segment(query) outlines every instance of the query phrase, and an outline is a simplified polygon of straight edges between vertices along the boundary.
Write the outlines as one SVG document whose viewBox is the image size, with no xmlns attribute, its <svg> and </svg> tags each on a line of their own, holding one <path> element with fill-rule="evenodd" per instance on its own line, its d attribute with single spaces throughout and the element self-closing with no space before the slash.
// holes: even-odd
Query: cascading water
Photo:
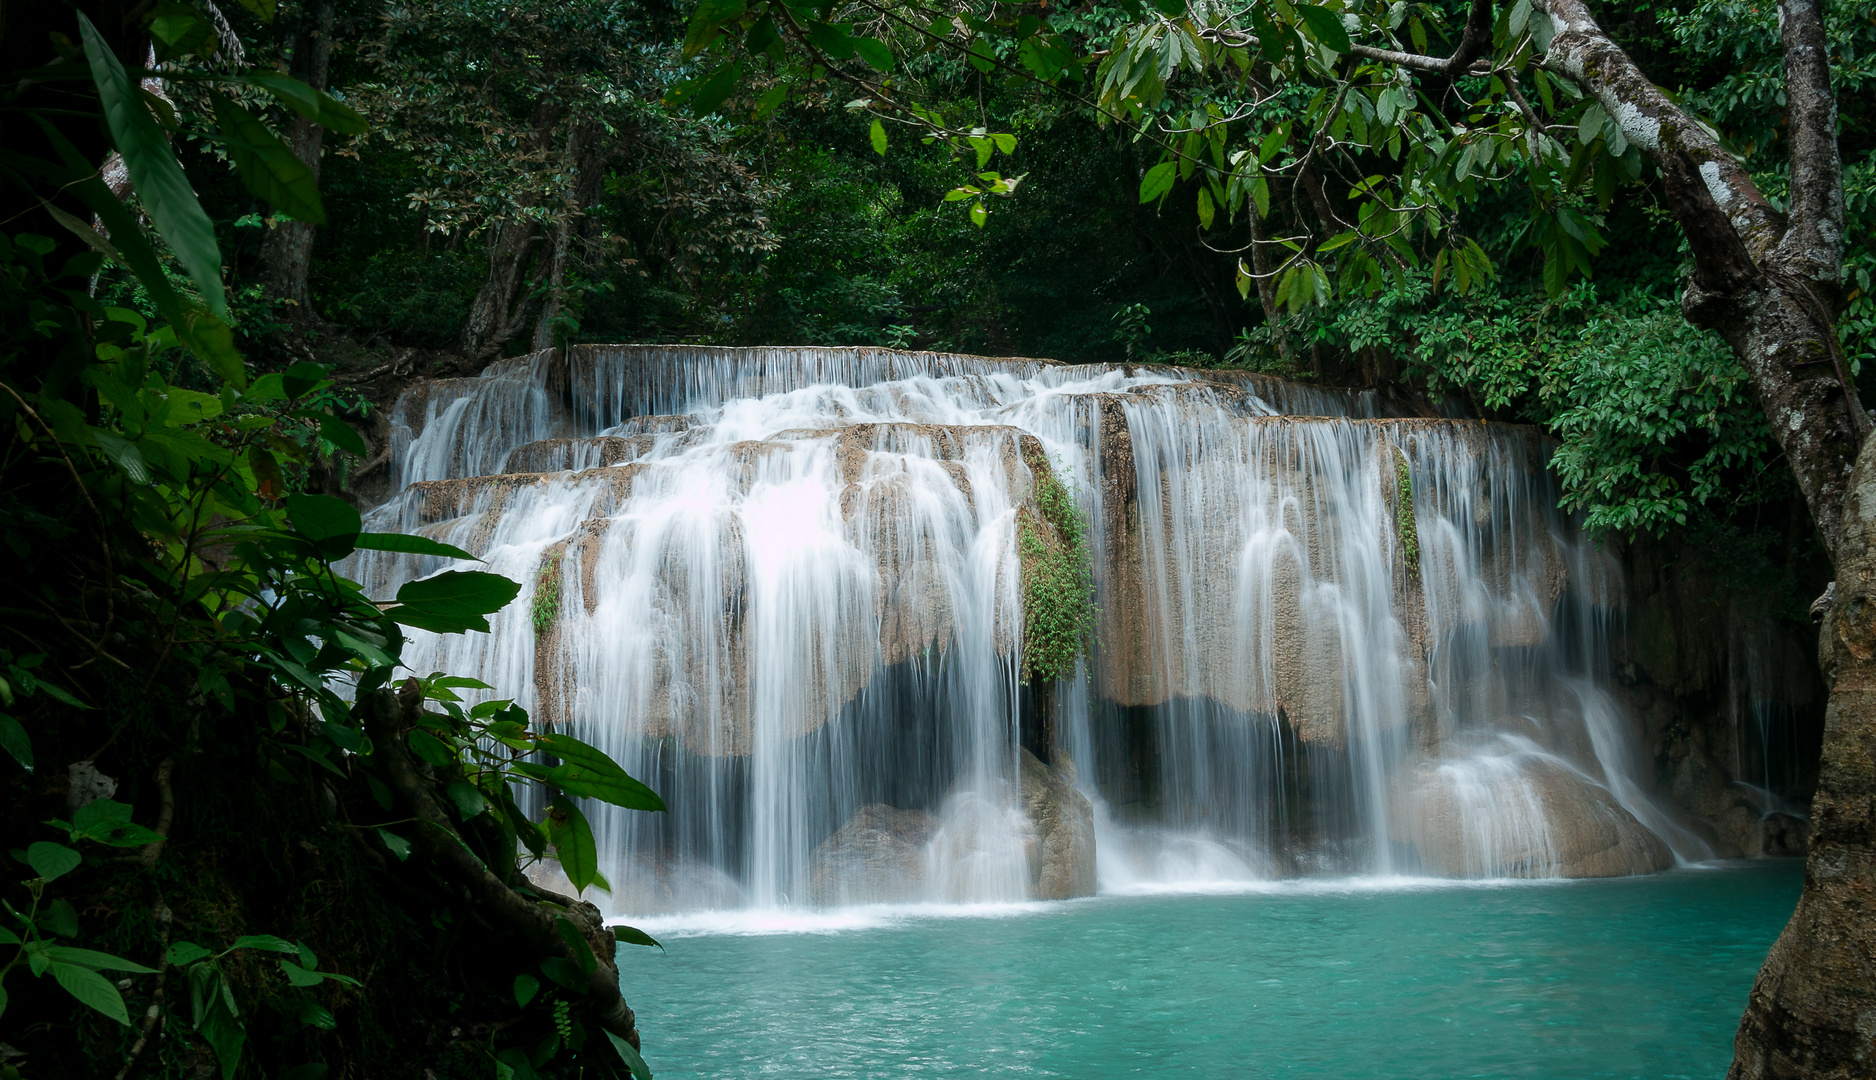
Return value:
<svg viewBox="0 0 1876 1080">
<path fill-rule="evenodd" d="M 433 383 L 408 392 L 394 413 L 394 469 L 408 486 L 370 516 L 369 528 L 421 532 L 469 549 L 524 587 L 487 636 L 411 635 L 411 666 L 474 675 L 517 696 L 536 718 L 601 747 L 666 797 L 667 815 L 591 808 L 615 914 L 717 907 L 1069 896 L 1104 888 L 1318 872 L 1546 876 L 1643 872 L 1708 853 L 1648 796 L 1629 727 L 1604 689 L 1605 628 L 1624 603 L 1618 569 L 1560 516 L 1534 431 L 1470 420 L 1376 419 L 1380 400 L 1228 373 L 857 350 L 586 346 L 504 361 L 478 379 Z M 1099 609 L 1094 645 L 1076 677 L 1050 688 L 1018 685 L 1024 624 L 1022 530 L 1036 523 L 1046 473 L 1070 486 L 1087 518 Z M 363 551 L 351 571 L 377 595 L 445 565 L 439 560 Z"/>
</svg>

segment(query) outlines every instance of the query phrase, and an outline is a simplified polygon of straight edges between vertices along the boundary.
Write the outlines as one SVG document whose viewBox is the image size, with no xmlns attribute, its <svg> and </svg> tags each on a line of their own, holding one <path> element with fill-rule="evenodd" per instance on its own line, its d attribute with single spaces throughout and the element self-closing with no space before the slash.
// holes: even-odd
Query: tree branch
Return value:
<svg viewBox="0 0 1876 1080">
<path fill-rule="evenodd" d="M 460 886 L 479 912 L 493 923 L 517 935 L 529 948 L 577 964 L 579 960 L 555 928 L 560 909 L 528 900 L 493 873 L 467 847 L 410 758 L 404 742 L 404 732 L 421 708 L 421 695 L 413 678 L 395 694 L 377 691 L 359 704 L 371 742 L 376 770 L 419 823 L 411 844 L 446 878 Z M 596 963 L 586 982 L 593 1020 L 637 1048 L 640 1044 L 633 1013 L 622 997 L 611 935 L 598 920 L 597 909 L 576 901 L 565 910 L 588 939 Z"/>
<path fill-rule="evenodd" d="M 1720 294 L 1736 291 L 1757 275 L 1750 269 L 1772 250 L 1785 231 L 1785 220 L 1756 187 L 1742 164 L 1648 79 L 1590 16 L 1585 0 L 1536 0 L 1550 18 L 1556 31 L 1542 59 L 1543 66 L 1571 77 L 1590 91 L 1615 121 L 1626 138 L 1653 159 L 1673 187 L 1671 199 L 1684 230 L 1696 247 L 1696 276 L 1703 288 Z M 1734 233 L 1735 241 L 1724 240 L 1726 232 Z"/>
<path fill-rule="evenodd" d="M 1838 110 L 1830 79 L 1828 49 L 1818 0 L 1780 0 L 1780 21 L 1783 43 L 1791 183 L 1790 222 L 1776 252 L 1782 268 L 1829 287 L 1840 284 L 1842 272 L 1845 211 L 1841 159 L 1837 141 Z M 1834 288 L 1825 288 L 1826 296 L 1834 302 Z"/>
<path fill-rule="evenodd" d="M 1473 63 L 1482 57 L 1492 44 L 1493 0 L 1472 0 L 1461 39 L 1452 55 L 1441 58 L 1355 44 L 1352 49 L 1354 55 L 1419 71 L 1453 78 L 1466 73 Z"/>
</svg>

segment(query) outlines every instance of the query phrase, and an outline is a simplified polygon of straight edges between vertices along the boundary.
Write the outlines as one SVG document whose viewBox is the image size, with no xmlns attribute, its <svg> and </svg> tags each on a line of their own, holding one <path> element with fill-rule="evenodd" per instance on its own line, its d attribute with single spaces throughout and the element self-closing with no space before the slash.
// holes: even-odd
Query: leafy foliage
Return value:
<svg viewBox="0 0 1876 1080">
<path fill-rule="evenodd" d="M 71 64 L 57 77 L 93 92 L 105 122 L 82 111 L 86 90 L 62 95 L 58 111 L 8 104 L 42 131 L 48 159 L 10 142 L 5 172 L 30 212 L 61 235 L 0 234 L 0 410 L 6 423 L 4 542 L 35 572 L 12 588 L 9 631 L 34 650 L 4 653 L 4 743 L 17 769 L 4 778 L 10 816 L 45 799 L 24 771 L 76 759 L 75 743 L 124 773 L 160 759 L 144 797 L 161 803 L 154 828 L 135 823 L 133 803 L 73 795 L 74 814 L 18 828 L 57 829 L 69 843 L 140 849 L 130 860 L 97 860 L 51 839 L 29 843 L 28 904 L 6 904 L 20 928 L 0 930 L 14 951 L 0 977 L 21 963 L 122 1028 L 131 1022 L 124 995 L 99 970 L 156 976 L 158 985 L 124 983 L 150 1001 L 142 1034 L 57 1040 L 79 1032 L 40 994 L 26 1002 L 45 1063 L 144 1054 L 150 1025 L 167 1014 L 166 1069 L 206 1046 L 227 1080 L 258 1052 L 268 1073 L 285 1072 L 278 1019 L 322 1033 L 339 1025 L 328 993 L 360 982 L 321 968 L 310 948 L 274 935 L 238 934 L 222 949 L 166 938 L 174 919 L 161 896 L 191 889 L 163 864 L 174 840 L 199 850 L 241 840 L 208 809 L 224 790 L 249 790 L 248 815 L 285 807 L 322 823 L 304 834 L 378 862 L 409 894 L 454 903 L 462 887 L 445 884 L 454 852 L 469 851 L 494 915 L 526 928 L 561 923 L 575 932 L 539 937 L 514 960 L 558 980 L 485 1054 L 498 1060 L 519 1046 L 525 1074 L 620 1075 L 644 1064 L 612 1044 L 637 1038 L 584 937 L 601 933 L 594 919 L 525 884 L 524 868 L 554 850 L 582 888 L 594 884 L 591 834 L 564 828 L 586 797 L 651 811 L 664 804 L 602 752 L 562 735 L 535 732 L 511 700 L 465 702 L 457 691 L 492 687 L 439 675 L 403 681 L 397 723 L 384 723 L 407 631 L 476 633 L 520 591 L 517 583 L 476 569 L 451 569 L 404 585 L 392 599 L 373 599 L 335 566 L 361 548 L 469 560 L 467 552 L 418 536 L 369 533 L 352 504 L 320 491 L 341 457 L 368 453 L 325 366 L 303 362 L 254 374 L 234 348 L 214 229 L 162 130 L 177 126 L 174 104 L 147 92 L 114 43 L 78 12 L 86 65 Z M 212 107 L 229 160 L 275 208 L 305 215 L 319 205 L 310 177 L 254 112 L 223 95 L 258 88 L 303 115 L 342 130 L 362 131 L 357 115 L 328 95 L 281 75 L 175 70 Z M 54 941 L 79 934 L 71 903 L 39 903 L 54 879 L 113 910 L 135 893 L 154 894 L 144 932 L 123 928 L 129 950 L 162 954 L 161 969 Z M 142 24 L 168 50 L 188 41 L 197 60 L 216 52 L 206 10 L 169 3 Z M 151 235 L 97 176 L 95 131 L 120 155 L 155 232 Z M 84 285 L 109 259 L 121 265 L 153 311 L 101 304 Z M 99 233 L 58 201 L 90 208 L 106 227 Z M 158 987 L 173 969 L 189 990 L 164 997 Z M 168 271 L 165 252 L 191 272 L 186 286 Z M 286 955 L 271 969 L 257 968 L 253 953 Z M 171 786 L 172 768 L 194 771 L 189 784 Z M 522 808 L 552 798 L 546 816 Z M 455 816 L 425 812 L 441 801 Z"/>
<path fill-rule="evenodd" d="M 1086 536 L 1088 523 L 1073 492 L 1062 483 L 1053 464 L 1035 454 L 1029 464 L 1035 480 L 1035 518 L 1025 514 L 1019 518 L 1018 549 L 1022 564 L 1023 640 L 1021 674 L 1022 681 L 1047 683 L 1072 677 L 1092 637 L 1095 617 L 1092 559 Z"/>
</svg>

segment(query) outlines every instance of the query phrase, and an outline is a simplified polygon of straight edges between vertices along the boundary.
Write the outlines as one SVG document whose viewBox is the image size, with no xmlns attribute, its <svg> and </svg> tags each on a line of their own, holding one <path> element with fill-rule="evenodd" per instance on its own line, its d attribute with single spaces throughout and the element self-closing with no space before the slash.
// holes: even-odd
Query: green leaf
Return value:
<svg viewBox="0 0 1876 1080">
<path fill-rule="evenodd" d="M 298 957 L 300 948 L 294 943 L 273 935 L 247 935 L 239 938 L 230 946 L 228 951 L 243 949 L 252 949 L 286 954 Z"/>
<path fill-rule="evenodd" d="M 326 976 L 316 971 L 310 971 L 296 963 L 284 960 L 279 963 L 291 986 L 299 987 L 308 987 L 318 985 L 325 981 Z"/>
<path fill-rule="evenodd" d="M 130 1023 L 127 1011 L 120 994 L 108 979 L 85 967 L 54 961 L 51 965 L 51 971 L 55 979 L 73 998 L 125 1026 Z"/>
<path fill-rule="evenodd" d="M 287 399 L 296 400 L 315 390 L 328 379 L 329 370 L 326 366 L 310 362 L 303 362 L 292 365 L 281 374 L 281 388 Z"/>
<path fill-rule="evenodd" d="M 447 785 L 446 792 L 456 808 L 462 820 L 466 822 L 486 812 L 489 808 L 488 801 L 476 787 L 461 780 L 454 780 Z"/>
<path fill-rule="evenodd" d="M 518 1007 L 526 1007 L 538 992 L 540 985 L 539 980 L 530 975 L 522 974 L 516 976 L 513 987 L 515 1000 Z"/>
<path fill-rule="evenodd" d="M 191 942 L 184 941 L 171 944 L 164 955 L 170 965 L 183 968 L 213 955 L 210 950 Z"/>
<path fill-rule="evenodd" d="M 74 841 L 87 839 L 117 847 L 141 846 L 162 839 L 158 833 L 130 821 L 132 809 L 129 805 L 106 799 L 99 799 L 87 804 L 76 811 L 69 831 Z"/>
<path fill-rule="evenodd" d="M 540 736 L 536 741 L 541 750 L 561 758 L 561 763 L 548 771 L 549 782 L 572 795 L 595 798 L 608 803 L 630 809 L 661 811 L 667 809 L 664 801 L 650 788 L 630 776 L 608 755 L 593 746 L 559 733 Z"/>
<path fill-rule="evenodd" d="M 395 834 L 380 828 L 377 832 L 381 840 L 397 859 L 401 862 L 407 860 L 411 849 L 410 842 Z"/>
<path fill-rule="evenodd" d="M 448 571 L 438 575 L 405 584 L 397 594 L 398 605 L 386 613 L 397 622 L 437 632 L 488 631 L 485 615 L 497 611 L 513 600 L 520 590 L 519 584 L 502 576 L 478 571 Z"/>
<path fill-rule="evenodd" d="M 1298 14 L 1318 41 L 1335 52 L 1346 54 L 1352 50 L 1352 44 L 1338 14 L 1325 7 L 1314 5 L 1300 4 L 1295 7 Z"/>
<path fill-rule="evenodd" d="M 264 124 L 239 105 L 217 92 L 210 95 L 222 144 L 248 191 L 295 219 L 317 225 L 325 224 L 326 218 L 315 174 Z"/>
<path fill-rule="evenodd" d="M 641 930 L 627 926 L 619 925 L 611 928 L 617 941 L 621 943 L 649 947 L 656 947 L 663 951 L 663 945 Z"/>
<path fill-rule="evenodd" d="M 1212 227 L 1215 216 L 1215 209 L 1209 189 L 1201 186 L 1197 198 L 1197 211 L 1201 227 L 1208 230 Z"/>
<path fill-rule="evenodd" d="M 1175 180 L 1177 163 L 1173 161 L 1166 161 L 1151 167 L 1144 175 L 1139 188 L 1139 202 L 1143 204 L 1151 202 L 1164 196 L 1171 190 Z"/>
<path fill-rule="evenodd" d="M 30 737 L 21 724 L 14 717 L 0 713 L 0 745 L 27 773 L 32 773 L 35 768 L 34 759 Z"/>
<path fill-rule="evenodd" d="M 134 274 L 163 318 L 169 322 L 179 341 L 220 376 L 238 387 L 246 384 L 242 357 L 233 347 L 231 330 L 207 311 L 183 299 L 168 280 L 162 265 L 136 219 L 97 174 L 96 163 L 86 159 L 71 142 L 42 116 L 33 119 L 58 154 L 64 170 L 44 164 L 38 171 L 47 179 L 80 198 L 100 220 L 115 242 L 107 253 L 123 262 Z"/>
<path fill-rule="evenodd" d="M 53 901 L 37 921 L 44 932 L 58 936 L 76 938 L 80 932 L 80 926 L 75 908 L 66 899 L 60 898 Z"/>
<path fill-rule="evenodd" d="M 243 6 L 250 10 L 265 23 L 271 23 L 275 17 L 276 9 L 276 0 L 240 0 Z"/>
<path fill-rule="evenodd" d="M 578 927 L 569 919 L 563 916 L 556 919 L 556 930 L 573 955 L 575 964 L 580 968 L 582 974 L 591 975 L 596 969 L 596 958 Z"/>
<path fill-rule="evenodd" d="M 869 134 L 872 147 L 877 154 L 884 156 L 887 150 L 887 137 L 881 121 L 876 118 L 871 122 Z"/>
<path fill-rule="evenodd" d="M 196 1027 L 210 1045 L 219 1063 L 222 1080 L 232 1080 L 238 1067 L 246 1036 L 244 1025 L 227 1006 L 225 994 L 226 988 L 224 983 L 220 988 L 224 993 L 217 994 L 209 1006 L 198 1015 Z"/>
<path fill-rule="evenodd" d="M 340 449 L 361 459 L 369 458 L 369 452 L 363 440 L 353 426 L 341 418 L 334 416 L 326 416 L 319 421 L 319 433 L 321 438 Z"/>
<path fill-rule="evenodd" d="M 598 880 L 596 844 L 586 817 L 572 799 L 562 796 L 555 800 L 548 816 L 548 826 L 555 853 L 563 870 L 579 894 Z"/>
<path fill-rule="evenodd" d="M 696 86 L 690 102 L 693 112 L 700 117 L 716 111 L 728 98 L 740 81 L 741 67 L 740 61 L 731 61 L 700 81 Z"/>
<path fill-rule="evenodd" d="M 49 881 L 56 879 L 77 868 L 82 863 L 82 856 L 74 849 L 50 841 L 40 841 L 30 845 L 27 850 L 27 863 L 40 878 Z"/>
<path fill-rule="evenodd" d="M 586 980 L 576 965 L 562 957 L 552 956 L 540 962 L 539 970 L 551 980 L 576 994 L 583 994 L 587 991 Z"/>
<path fill-rule="evenodd" d="M 434 736 L 419 728 L 413 728 L 408 735 L 408 740 L 411 750 L 421 759 L 432 766 L 447 767 L 453 762 L 453 756 L 448 748 Z"/>
<path fill-rule="evenodd" d="M 323 90 L 318 90 L 299 80 L 275 71 L 255 71 L 229 80 L 259 86 L 296 112 L 338 134 L 361 135 L 367 133 L 368 125 L 361 115 Z"/>
<path fill-rule="evenodd" d="M 65 963 L 96 970 L 106 970 L 145 974 L 156 974 L 156 970 L 114 955 L 98 951 L 66 946 L 48 946 L 44 954 L 56 963 Z"/>
<path fill-rule="evenodd" d="M 653 1075 L 638 1051 L 622 1038 L 607 1029 L 605 1033 L 623 1062 L 628 1066 L 635 1080 L 652 1080 Z"/>
<path fill-rule="evenodd" d="M 894 61 L 891 51 L 882 41 L 869 37 L 852 38 L 853 49 L 865 63 L 883 73 L 889 73 L 893 70 Z"/>
<path fill-rule="evenodd" d="M 166 139 L 138 96 L 138 90 L 89 18 L 80 10 L 78 16 L 85 51 L 115 147 L 122 157 L 141 205 L 186 269 L 207 304 L 209 312 L 225 324 L 228 316 L 221 275 L 221 257 L 212 222 L 203 210 Z"/>
<path fill-rule="evenodd" d="M 294 531 L 317 544 L 356 537 L 362 529 L 361 517 L 356 509 L 341 499 L 326 495 L 295 494 L 286 497 L 285 506 Z M 348 543 L 344 546 L 349 550 L 352 544 Z"/>
</svg>

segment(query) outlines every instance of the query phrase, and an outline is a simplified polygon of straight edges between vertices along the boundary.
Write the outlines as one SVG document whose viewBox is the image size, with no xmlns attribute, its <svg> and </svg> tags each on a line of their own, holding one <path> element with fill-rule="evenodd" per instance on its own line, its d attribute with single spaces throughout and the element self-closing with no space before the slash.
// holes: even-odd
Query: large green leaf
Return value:
<svg viewBox="0 0 1876 1080">
<path fill-rule="evenodd" d="M 575 964 L 579 967 L 582 973 L 589 975 L 596 969 L 596 958 L 578 927 L 568 918 L 563 916 L 556 919 L 556 926 L 558 933 L 573 955 Z"/>
<path fill-rule="evenodd" d="M 330 559 L 341 558 L 351 552 L 363 524 L 358 511 L 343 500 L 332 496 L 297 494 L 286 497 L 285 507 L 294 531 L 313 542 L 321 555 Z"/>
<path fill-rule="evenodd" d="M 662 944 L 643 931 L 633 927 L 621 925 L 611 927 L 616 940 L 621 943 L 649 947 L 656 947 L 663 951 Z"/>
<path fill-rule="evenodd" d="M 79 852 L 63 845 L 47 841 L 40 841 L 30 845 L 26 851 L 28 864 L 40 878 L 50 881 L 74 870 L 81 864 L 82 858 Z"/>
<path fill-rule="evenodd" d="M 163 318 L 170 323 L 179 341 L 219 375 L 238 388 L 247 385 L 242 356 L 234 347 L 231 329 L 212 313 L 185 299 L 171 286 L 156 252 L 145 237 L 138 221 L 98 176 L 95 163 L 87 162 L 66 137 L 42 117 L 33 117 L 37 125 L 60 156 L 62 168 L 22 155 L 8 155 L 8 163 L 51 181 L 82 200 L 101 221 L 113 240 L 100 247 L 92 238 L 103 239 L 87 228 L 78 234 L 102 252 L 124 263 L 133 273 Z"/>
<path fill-rule="evenodd" d="M 1352 50 L 1352 44 L 1339 15 L 1325 7 L 1302 4 L 1296 6 L 1296 11 L 1316 39 L 1324 45 L 1337 52 L 1346 54 Z"/>
<path fill-rule="evenodd" d="M 87 804 L 75 812 L 69 831 L 73 840 L 91 840 L 115 847 L 137 847 L 162 839 L 161 835 L 130 820 L 132 809 L 129 805 L 106 799 L 99 799 Z"/>
<path fill-rule="evenodd" d="M 280 937 L 272 935 L 247 935 L 239 938 L 230 946 L 230 951 L 238 949 L 253 949 L 281 953 L 298 956 L 300 951 L 298 945 Z"/>
<path fill-rule="evenodd" d="M 448 571 L 432 577 L 408 583 L 401 587 L 396 598 L 399 605 L 386 613 L 397 622 L 439 632 L 488 631 L 485 615 L 500 610 L 520 592 L 520 584 L 501 576 L 479 571 Z"/>
<path fill-rule="evenodd" d="M 227 1006 L 226 984 L 222 983 L 218 988 L 224 992 L 215 995 L 197 1020 L 196 1027 L 210 1045 L 220 1065 L 222 1080 L 232 1080 L 238 1066 L 245 1042 L 246 1033 L 243 1023 Z"/>
<path fill-rule="evenodd" d="M 191 942 L 184 941 L 171 944 L 164 955 L 169 964 L 176 967 L 185 967 L 214 955 L 209 949 Z"/>
<path fill-rule="evenodd" d="M 26 772 L 31 773 L 35 768 L 34 759 L 30 737 L 21 724 L 14 717 L 0 713 L 0 745 Z"/>
<path fill-rule="evenodd" d="M 606 1035 L 621 1058 L 630 1069 L 635 1080 L 652 1080 L 653 1075 L 640 1053 L 621 1037 L 607 1030 Z"/>
<path fill-rule="evenodd" d="M 214 111 L 223 146 L 248 190 L 280 211 L 298 220 L 317 225 L 325 223 L 326 219 L 315 175 L 267 126 L 238 104 L 218 93 L 212 95 Z"/>
<path fill-rule="evenodd" d="M 129 1017 L 121 995 L 108 979 L 89 968 L 54 960 L 50 967 L 56 981 L 75 999 L 123 1025 L 129 1026 Z"/>
<path fill-rule="evenodd" d="M 96 970 L 107 970 L 146 974 L 156 974 L 156 970 L 108 953 L 93 950 L 64 946 L 49 946 L 44 954 L 55 963 L 64 963 Z"/>
<path fill-rule="evenodd" d="M 1162 197 L 1170 191 L 1176 179 L 1177 162 L 1167 161 L 1156 165 L 1147 170 L 1141 181 L 1139 192 L 1139 202 L 1143 204 Z"/>
<path fill-rule="evenodd" d="M 562 763 L 547 771 L 548 782 L 572 795 L 595 798 L 624 808 L 651 811 L 664 811 L 667 805 L 653 790 L 630 776 L 608 755 L 594 747 L 564 734 L 554 733 L 537 738 L 537 745 L 543 750 L 560 758 Z"/>
<path fill-rule="evenodd" d="M 165 137 L 139 97 L 138 90 L 93 23 L 81 11 L 77 13 L 87 57 L 115 146 L 122 157 L 141 205 L 189 273 L 212 314 L 225 324 L 228 314 L 221 276 L 221 258 L 212 222 L 204 212 Z"/>
<path fill-rule="evenodd" d="M 431 555 L 463 560 L 479 561 L 476 556 L 460 548 L 419 535 L 395 533 L 381 533 L 363 532 L 356 537 L 355 546 L 359 549 L 423 555 Z"/>
<path fill-rule="evenodd" d="M 588 820 L 573 800 L 564 796 L 555 800 L 548 816 L 548 826 L 555 853 L 563 870 L 577 892 L 581 892 L 601 879 L 597 867 L 596 845 Z"/>
</svg>

